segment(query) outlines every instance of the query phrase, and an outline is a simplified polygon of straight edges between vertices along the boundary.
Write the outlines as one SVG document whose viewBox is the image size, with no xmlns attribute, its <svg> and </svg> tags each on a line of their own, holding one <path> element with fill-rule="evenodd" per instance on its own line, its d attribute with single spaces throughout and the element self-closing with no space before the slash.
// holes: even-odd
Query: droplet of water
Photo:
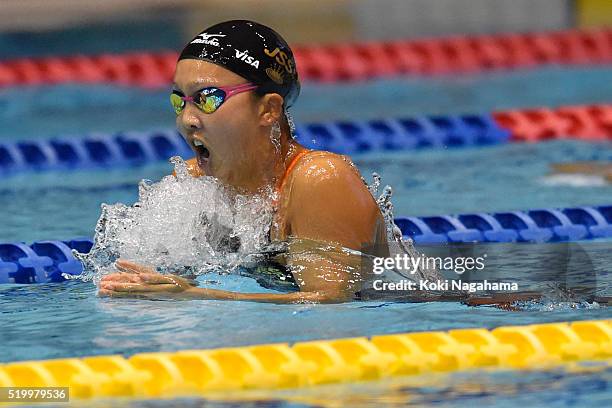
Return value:
<svg viewBox="0 0 612 408">
<path fill-rule="evenodd" d="M 113 265 L 117 259 L 122 258 L 153 267 L 162 272 L 200 274 L 212 271 L 228 273 L 263 251 L 268 244 L 268 233 L 272 218 L 272 210 L 269 199 L 265 194 L 247 197 L 236 194 L 211 177 L 194 178 L 188 172 L 186 163 L 179 157 L 173 157 L 170 161 L 174 164 L 176 176 L 167 176 L 155 183 L 144 179 L 139 185 L 139 197 L 137 202 L 130 206 L 123 204 L 102 204 L 101 214 L 95 229 L 94 245 L 88 254 L 73 253 L 83 263 L 84 271 L 78 278 L 97 282 L 106 274 L 115 272 Z"/>
</svg>

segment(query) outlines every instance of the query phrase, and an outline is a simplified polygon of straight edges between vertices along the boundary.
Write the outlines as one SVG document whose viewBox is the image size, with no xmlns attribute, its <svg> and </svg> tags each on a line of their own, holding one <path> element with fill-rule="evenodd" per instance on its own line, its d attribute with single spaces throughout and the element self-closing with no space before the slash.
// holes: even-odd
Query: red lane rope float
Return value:
<svg viewBox="0 0 612 408">
<path fill-rule="evenodd" d="M 612 29 L 600 29 L 521 34 L 505 34 L 478 36 L 457 36 L 444 38 L 326 45 L 310 45 L 293 47 L 302 79 L 326 82 L 353 81 L 408 74 L 423 75 L 436 75 L 456 73 L 473 73 L 487 70 L 525 68 L 547 64 L 583 65 L 612 63 Z M 23 85 L 51 84 L 67 82 L 98 83 L 115 83 L 132 86 L 153 87 L 167 86 L 171 81 L 177 58 L 177 52 L 167 51 L 152 53 L 147 52 L 85 56 L 53 57 L 32 59 L 26 58 L 0 62 L 0 87 Z"/>
<path fill-rule="evenodd" d="M 564 138 L 573 139 L 581 139 L 595 141 L 612 141 L 612 104 L 567 106 L 556 109 L 542 108 L 497 112 L 493 113 L 493 118 L 500 127 L 510 131 L 510 140 L 516 142 L 536 142 L 549 139 L 560 139 Z"/>
<path fill-rule="evenodd" d="M 157 87 L 166 86 L 170 83 L 175 67 L 177 56 L 176 52 L 166 52 L 152 53 L 141 52 L 116 55 L 107 54 L 92 56 L 53 57 L 34 59 L 19 59 L 0 62 L 0 87 L 20 85 L 32 85 L 53 84 L 69 82 L 92 83 L 115 83 L 123 85 L 150 87 Z"/>
<path fill-rule="evenodd" d="M 308 148 L 326 150 L 341 154 L 350 155 L 372 152 L 402 151 L 429 148 L 442 148 L 492 145 L 510 142 L 536 142 L 549 139 L 578 139 L 595 142 L 612 141 L 612 104 L 602 105 L 568 106 L 555 109 L 539 108 L 481 114 L 384 118 L 365 121 L 340 121 L 297 124 L 297 140 Z M 94 134 L 81 137 L 63 136 L 30 140 L 0 141 L 0 178 L 24 171 L 44 171 L 58 169 L 71 170 L 123 166 L 136 166 L 167 159 L 175 155 L 189 156 L 193 153 L 175 129 L 159 129 L 145 132 L 127 131 L 110 134 Z"/>
</svg>

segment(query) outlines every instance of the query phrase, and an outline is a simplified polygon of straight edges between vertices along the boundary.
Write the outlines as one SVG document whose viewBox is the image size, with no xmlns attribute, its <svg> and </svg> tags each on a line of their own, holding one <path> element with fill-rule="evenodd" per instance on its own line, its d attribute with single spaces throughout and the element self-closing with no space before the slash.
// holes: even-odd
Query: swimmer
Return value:
<svg viewBox="0 0 612 408">
<path fill-rule="evenodd" d="M 596 177 L 605 183 L 612 184 L 612 163 L 608 162 L 588 161 L 583 162 L 559 163 L 550 164 L 553 172 L 553 175 L 582 175 Z"/>
<path fill-rule="evenodd" d="M 176 115 L 177 128 L 195 153 L 195 157 L 187 162 L 192 176 L 211 176 L 242 194 L 256 194 L 270 187 L 274 190 L 273 201 L 275 216 L 270 232 L 270 241 L 311 241 L 359 251 L 366 247 L 373 248 L 371 256 L 388 256 L 388 248 L 385 223 L 378 205 L 355 167 L 348 157 L 324 151 L 309 150 L 294 140 L 287 108 L 294 103 L 300 92 L 300 84 L 292 51 L 283 38 L 272 29 L 252 21 L 236 20 L 217 24 L 204 30 L 188 43 L 179 56 L 174 77 L 174 88 L 169 98 Z M 190 280 L 174 275 L 163 275 L 148 267 L 120 259 L 115 264 L 119 272 L 105 276 L 100 283 L 99 295 L 115 297 L 125 296 L 152 297 L 163 295 L 176 298 L 199 299 L 226 299 L 281 303 L 305 302 L 340 302 L 353 299 L 364 279 L 338 267 L 337 260 L 320 256 L 312 259 L 300 255 L 299 245 L 290 245 L 286 259 L 300 291 L 289 293 L 239 293 L 196 287 Z"/>
<path fill-rule="evenodd" d="M 275 213 L 269 236 L 271 242 L 291 242 L 285 255 L 286 264 L 298 290 L 288 293 L 244 293 L 198 287 L 193 280 L 172 274 L 160 274 L 154 268 L 121 259 L 114 264 L 119 271 L 102 278 L 98 292 L 100 296 L 120 297 L 233 300 L 281 303 L 311 302 L 322 303 L 338 303 L 360 298 L 366 278 L 359 261 L 335 249 L 344 248 L 360 251 L 376 257 L 389 257 L 386 225 L 378 205 L 355 167 L 348 157 L 324 151 L 308 150 L 294 139 L 288 110 L 300 93 L 300 84 L 292 51 L 280 35 L 268 27 L 246 20 L 235 20 L 214 25 L 199 34 L 181 51 L 174 76 L 174 88 L 169 98 L 176 115 L 177 128 L 195 153 L 195 158 L 188 161 L 188 168 L 193 177 L 212 176 L 241 194 L 257 194 L 271 187 Z M 503 307 L 523 298 L 513 296 L 494 296 L 483 299 L 462 295 L 446 297 L 425 293 L 404 301 L 462 301 L 475 305 L 496 305 Z M 319 243 L 318 256 L 303 256 L 309 251 L 308 242 Z M 527 298 L 534 298 L 538 295 L 528 294 Z"/>
</svg>

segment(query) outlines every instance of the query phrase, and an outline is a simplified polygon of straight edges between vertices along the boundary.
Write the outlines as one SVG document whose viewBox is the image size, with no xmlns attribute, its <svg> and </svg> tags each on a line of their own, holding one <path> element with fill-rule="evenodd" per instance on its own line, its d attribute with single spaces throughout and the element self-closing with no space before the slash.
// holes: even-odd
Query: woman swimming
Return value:
<svg viewBox="0 0 612 408">
<path fill-rule="evenodd" d="M 328 152 L 308 150 L 293 138 L 291 121 L 287 111 L 299 95 L 300 85 L 292 51 L 284 40 L 272 29 L 250 21 L 236 20 L 218 24 L 203 31 L 184 48 L 177 63 L 171 100 L 177 127 L 196 155 L 188 163 L 189 172 L 195 177 L 212 176 L 241 194 L 258 194 L 271 188 L 274 214 L 269 236 L 271 242 L 289 242 L 284 262 L 298 291 L 287 293 L 243 293 L 197 287 L 194 281 L 172 274 L 159 274 L 152 268 L 121 259 L 114 263 L 119 272 L 102 277 L 99 289 L 100 296 L 125 297 L 238 300 L 281 303 L 304 302 L 341 302 L 363 297 L 371 270 L 360 264 L 367 256 L 388 257 L 387 226 L 379 206 L 349 158 Z M 421 293 L 402 297 L 403 301 L 463 301 L 475 305 L 493 304 L 504 307 L 524 298 L 515 294 L 479 298 L 458 294 Z M 216 241 L 230 248 L 241 244 L 221 238 Z M 342 249 L 357 250 L 365 256 L 356 256 Z M 533 299 L 537 294 L 525 294 L 525 299 Z"/>
<path fill-rule="evenodd" d="M 590 177 L 592 182 L 598 180 L 605 184 L 612 184 L 612 163 L 609 161 L 582 161 L 584 162 L 555 163 L 551 164 L 552 175 L 570 175 Z"/>
<path fill-rule="evenodd" d="M 298 292 L 277 294 L 239 293 L 195 287 L 191 281 L 174 275 L 161 275 L 151 268 L 120 259 L 115 264 L 120 272 L 105 276 L 100 283 L 100 296 L 157 296 L 164 294 L 182 298 L 247 300 L 282 303 L 305 301 L 322 302 L 338 302 L 353 299 L 360 289 L 364 279 L 357 264 L 350 272 L 345 268 L 338 268 L 337 260 L 320 256 L 314 257 L 301 256 L 300 242 L 314 242 L 361 251 L 368 247 L 373 256 L 388 256 L 386 226 L 378 205 L 349 158 L 328 152 L 309 150 L 299 144 L 293 137 L 287 108 L 293 104 L 300 91 L 300 84 L 292 51 L 280 35 L 268 27 L 247 20 L 235 20 L 214 25 L 199 34 L 183 49 L 176 67 L 171 102 L 176 114 L 176 126 L 197 156 L 187 162 L 192 176 L 211 176 L 242 194 L 256 194 L 271 187 L 275 215 L 270 232 L 271 241 L 293 240 L 286 258 L 299 288 Z"/>
</svg>

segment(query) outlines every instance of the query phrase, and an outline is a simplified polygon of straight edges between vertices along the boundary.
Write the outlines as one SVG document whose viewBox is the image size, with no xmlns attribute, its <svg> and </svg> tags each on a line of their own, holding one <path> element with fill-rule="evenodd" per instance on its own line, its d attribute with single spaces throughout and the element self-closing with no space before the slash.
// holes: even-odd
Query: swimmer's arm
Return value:
<svg viewBox="0 0 612 408">
<path fill-rule="evenodd" d="M 304 162 L 294 170 L 286 221 L 291 237 L 290 243 L 286 257 L 287 262 L 301 291 L 309 293 L 323 293 L 328 296 L 346 300 L 354 297 L 356 292 L 360 291 L 365 272 L 363 268 L 361 256 L 346 256 L 342 249 L 347 248 L 383 256 L 388 256 L 386 236 L 379 233 L 385 230 L 384 221 L 377 204 L 355 168 L 340 155 L 325 155 Z M 330 246 L 330 250 L 321 249 Z"/>
<path fill-rule="evenodd" d="M 221 290 L 195 287 L 192 280 L 173 275 L 163 275 L 155 272 L 152 268 L 122 259 L 116 262 L 115 266 L 119 272 L 105 276 L 100 283 L 98 295 L 104 297 L 120 297 L 190 299 L 225 300 L 236 300 L 275 303 L 300 303 L 305 302 L 328 303 L 336 303 L 349 300 L 329 290 L 312 292 L 298 292 L 286 294 L 251 293 L 243 293 Z"/>
<path fill-rule="evenodd" d="M 156 286 L 151 282 L 101 282 L 100 296 L 129 296 L 146 297 L 163 295 L 175 298 L 194 299 L 236 300 L 279 303 L 317 302 L 322 303 L 338 303 L 352 300 L 359 289 L 362 281 L 360 265 L 352 265 L 354 273 L 348 272 L 339 266 L 338 261 L 324 255 L 315 258 L 307 256 L 308 249 L 300 246 L 303 242 L 314 242 L 323 245 L 329 244 L 359 250 L 378 244 L 383 247 L 375 251 L 388 252 L 386 241 L 377 243 L 377 237 L 384 226 L 378 206 L 356 171 L 339 156 L 323 156 L 307 162 L 293 171 L 294 177 L 287 213 L 287 223 L 297 243 L 290 246 L 287 261 L 300 288 L 300 292 L 285 294 L 240 293 L 205 288 L 187 287 L 177 283 L 177 277 L 157 275 L 150 278 L 161 282 Z"/>
<path fill-rule="evenodd" d="M 255 302 L 285 304 L 292 303 L 338 303 L 351 300 L 336 296 L 332 293 L 324 292 L 298 292 L 278 294 L 266 293 L 247 293 L 233 292 L 221 290 L 195 287 L 184 292 L 185 298 L 192 299 L 224 300 L 255 301 Z"/>
<path fill-rule="evenodd" d="M 336 296 L 328 292 L 297 292 L 285 294 L 255 293 L 245 293 L 197 287 L 183 287 L 179 276 L 155 274 L 154 276 L 141 276 L 139 281 L 122 281 L 105 279 L 100 283 L 99 296 L 110 297 L 162 298 L 167 298 L 187 300 L 191 299 L 214 300 L 253 301 L 257 302 L 282 304 L 295 303 L 336 303 L 351 300 Z"/>
</svg>

